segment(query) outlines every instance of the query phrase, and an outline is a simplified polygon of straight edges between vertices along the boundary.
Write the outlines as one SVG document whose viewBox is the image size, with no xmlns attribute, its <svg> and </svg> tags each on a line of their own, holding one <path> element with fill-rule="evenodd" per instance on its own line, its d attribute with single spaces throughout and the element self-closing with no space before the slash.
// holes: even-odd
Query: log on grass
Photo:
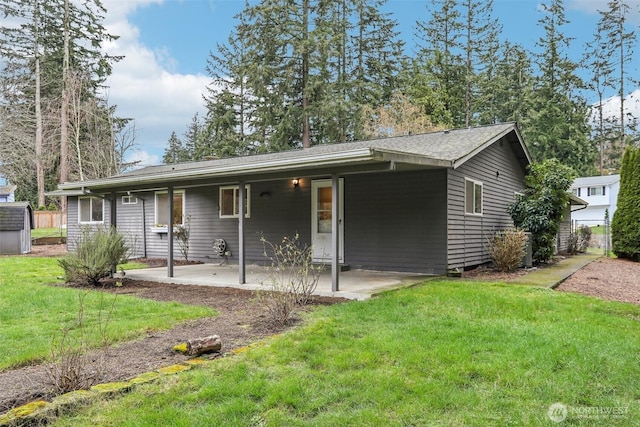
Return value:
<svg viewBox="0 0 640 427">
<path fill-rule="evenodd" d="M 201 354 L 220 351 L 222 344 L 219 335 L 211 335 L 211 336 L 189 340 L 187 342 L 187 354 L 192 355 L 199 355 Z"/>
</svg>

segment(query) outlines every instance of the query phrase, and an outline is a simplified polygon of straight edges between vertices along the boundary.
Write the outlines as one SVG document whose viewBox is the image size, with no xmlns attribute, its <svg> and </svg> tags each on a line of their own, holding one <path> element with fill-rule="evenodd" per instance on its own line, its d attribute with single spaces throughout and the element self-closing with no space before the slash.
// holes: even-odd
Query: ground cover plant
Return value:
<svg viewBox="0 0 640 427">
<path fill-rule="evenodd" d="M 335 305 L 312 312 L 301 327 L 269 341 L 267 345 L 221 360 L 209 366 L 142 386 L 118 399 L 97 402 L 75 414 L 58 419 L 56 426 L 99 425 L 254 425 L 259 426 L 300 425 L 336 426 L 343 425 L 554 425 L 547 413 L 555 402 L 567 405 L 567 421 L 573 425 L 589 424 L 626 425 L 640 416 L 636 379 L 640 374 L 637 357 L 640 351 L 640 307 L 535 287 L 465 281 L 433 281 L 408 289 L 390 292 L 372 300 Z M 593 413 L 600 408 L 610 414 Z"/>
<path fill-rule="evenodd" d="M 0 340 L 0 371 L 12 367 L 30 364 L 46 358 L 50 353 L 51 342 L 54 335 L 77 319 L 79 295 L 83 295 L 85 320 L 88 324 L 95 323 L 100 315 L 113 304 L 113 309 L 106 332 L 111 342 L 120 342 L 136 338 L 148 331 L 170 328 L 181 321 L 199 317 L 215 315 L 214 311 L 208 308 L 145 300 L 124 295 L 118 295 L 115 303 L 98 292 L 50 286 L 46 284 L 61 282 L 62 271 L 55 258 L 17 257 L 0 257 Z M 97 328 L 89 328 L 97 332 L 88 340 L 97 346 L 103 344 L 104 337 L 100 334 Z"/>
</svg>

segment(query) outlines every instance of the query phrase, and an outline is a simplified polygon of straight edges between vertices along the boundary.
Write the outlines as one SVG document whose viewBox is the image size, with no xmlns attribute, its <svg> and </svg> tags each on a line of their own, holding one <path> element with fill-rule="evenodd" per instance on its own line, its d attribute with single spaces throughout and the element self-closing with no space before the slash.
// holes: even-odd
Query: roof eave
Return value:
<svg viewBox="0 0 640 427">
<path fill-rule="evenodd" d="M 420 155 L 416 155 L 402 152 L 396 152 L 388 150 L 382 150 L 376 149 L 374 155 L 377 160 L 399 164 L 408 164 L 428 167 L 441 168 L 451 168 L 453 163 L 449 160 L 432 158 Z"/>
<path fill-rule="evenodd" d="M 155 174 L 130 176 L 126 175 L 102 179 L 79 182 L 69 182 L 61 184 L 57 187 L 62 191 L 119 187 L 131 184 L 141 184 L 150 185 L 182 179 L 194 179 L 224 177 L 240 175 L 244 177 L 255 174 L 299 170 L 308 167 L 322 167 L 349 164 L 357 164 L 376 160 L 373 152 L 369 147 L 345 152 L 333 153 L 321 156 L 307 156 L 296 158 L 278 159 L 255 163 L 250 165 L 243 164 L 212 168 L 208 167 L 199 169 L 175 170 Z"/>
<path fill-rule="evenodd" d="M 503 138 L 512 132 L 514 132 L 518 142 L 526 158 L 528 164 L 532 164 L 532 158 L 523 140 L 517 125 L 514 122 L 513 124 L 501 132 L 495 135 L 491 138 L 465 155 L 453 161 L 452 164 L 453 169 L 457 169 L 467 161 L 475 156 L 489 146 Z"/>
</svg>

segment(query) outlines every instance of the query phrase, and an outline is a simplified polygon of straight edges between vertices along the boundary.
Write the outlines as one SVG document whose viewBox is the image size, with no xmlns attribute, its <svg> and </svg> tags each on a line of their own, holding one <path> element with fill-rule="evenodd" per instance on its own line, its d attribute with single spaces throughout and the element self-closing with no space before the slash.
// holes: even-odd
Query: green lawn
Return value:
<svg viewBox="0 0 640 427">
<path fill-rule="evenodd" d="M 66 237 L 67 233 L 66 228 L 39 228 L 31 230 L 31 238 L 50 237 Z"/>
<path fill-rule="evenodd" d="M 107 336 L 115 342 L 136 338 L 150 330 L 167 329 L 182 321 L 193 318 L 215 315 L 213 311 L 205 307 L 196 308 L 175 303 L 161 303 L 122 295 L 118 296 L 92 291 L 47 286 L 48 283 L 61 282 L 62 271 L 55 258 L 17 257 L 0 257 L 0 370 L 31 363 L 48 357 L 53 336 L 60 333 L 61 328 L 72 326 L 78 314 L 80 296 L 84 294 L 84 316 L 92 345 L 98 345 L 102 339 L 95 326 L 100 315 L 105 316 L 114 307 L 107 329 Z"/>
<path fill-rule="evenodd" d="M 560 402 L 568 406 L 568 425 L 629 425 L 640 418 L 638 379 L 640 375 L 640 308 L 633 305 L 601 301 L 592 298 L 526 286 L 444 280 L 427 282 L 414 288 L 391 292 L 372 300 L 325 307 L 310 314 L 302 326 L 270 341 L 268 346 L 255 349 L 196 370 L 161 379 L 114 400 L 98 402 L 74 415 L 59 419 L 55 426 L 99 425 L 172 426 L 216 425 L 233 426 L 414 426 L 433 425 L 452 426 L 555 425 L 546 414 L 551 404 Z M 601 415 L 608 411 L 619 415 Z"/>
</svg>

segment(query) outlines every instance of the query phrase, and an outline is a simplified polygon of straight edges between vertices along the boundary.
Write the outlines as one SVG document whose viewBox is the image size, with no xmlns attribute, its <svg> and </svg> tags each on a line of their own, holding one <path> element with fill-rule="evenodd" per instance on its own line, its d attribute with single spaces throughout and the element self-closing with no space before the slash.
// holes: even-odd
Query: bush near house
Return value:
<svg viewBox="0 0 640 427">
<path fill-rule="evenodd" d="M 524 231 L 516 229 L 509 229 L 498 232 L 492 236 L 489 241 L 489 251 L 495 270 L 510 272 L 516 270 L 521 264 L 526 252 L 527 237 Z"/>
<path fill-rule="evenodd" d="M 537 262 L 546 262 L 550 260 L 554 253 L 555 238 L 558 232 L 560 222 L 562 221 L 564 212 L 569 202 L 569 195 L 567 191 L 575 178 L 575 172 L 569 167 L 562 164 L 556 159 L 548 159 L 540 163 L 534 163 L 529 166 L 529 171 L 525 179 L 527 187 L 522 195 L 518 196 L 516 202 L 508 207 L 508 212 L 511 216 L 516 227 L 532 233 L 533 260 Z"/>
<path fill-rule="evenodd" d="M 640 261 L 640 154 L 640 148 L 633 146 L 628 146 L 624 153 L 620 175 L 620 188 L 617 203 L 617 209 L 614 215 L 611 226 L 613 252 L 620 258 L 624 258 L 636 261 Z"/>
<path fill-rule="evenodd" d="M 102 278 L 109 277 L 119 264 L 126 262 L 129 250 L 123 236 L 117 232 L 114 227 L 106 228 L 99 227 L 95 229 L 83 228 L 80 237 L 76 242 L 76 248 L 74 252 L 59 260 L 60 266 L 64 269 L 66 281 L 97 285 Z"/>
</svg>

